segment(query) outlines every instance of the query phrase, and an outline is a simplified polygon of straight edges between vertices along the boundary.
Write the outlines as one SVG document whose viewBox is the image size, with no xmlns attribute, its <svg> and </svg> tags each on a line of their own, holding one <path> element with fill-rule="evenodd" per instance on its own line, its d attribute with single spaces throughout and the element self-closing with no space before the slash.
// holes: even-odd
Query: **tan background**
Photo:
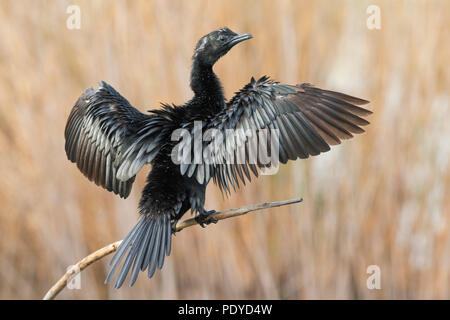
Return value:
<svg viewBox="0 0 450 320">
<path fill-rule="evenodd" d="M 301 196 L 306 200 L 301 204 L 221 222 L 204 230 L 194 226 L 175 236 L 172 254 L 161 271 L 150 281 L 142 273 L 133 289 L 125 285 L 120 291 L 103 284 L 110 257 L 82 272 L 81 290 L 65 290 L 59 298 L 115 299 L 120 298 L 345 298 L 450 298 L 450 224 L 449 170 L 450 106 L 449 1 L 51 1 L 10 1 L 0 0 L 0 298 L 41 298 L 49 287 L 62 275 L 66 267 L 93 251 L 124 236 L 136 221 L 136 207 L 148 168 L 140 173 L 131 195 L 127 200 L 120 199 L 89 182 L 65 157 L 63 131 L 71 107 L 84 89 L 105 79 L 142 111 L 158 106 L 159 102 L 182 103 L 191 97 L 188 81 L 193 47 L 201 35 L 225 25 L 238 32 L 251 32 L 255 38 L 235 48 L 215 66 L 229 98 L 253 76 L 269 75 L 286 83 L 308 82 L 371 100 L 370 109 L 374 111 L 367 132 L 318 157 L 285 165 L 276 176 L 265 176 L 228 199 L 223 200 L 214 184 L 208 187 L 206 208 L 222 209 Z M 366 9 L 372 3 L 381 7 L 382 30 L 368 30 Z M 381 268 L 382 290 L 368 290 L 366 268 L 373 263 Z M 81 30 L 68 30 L 66 8 L 71 3 L 81 7 Z"/>
</svg>

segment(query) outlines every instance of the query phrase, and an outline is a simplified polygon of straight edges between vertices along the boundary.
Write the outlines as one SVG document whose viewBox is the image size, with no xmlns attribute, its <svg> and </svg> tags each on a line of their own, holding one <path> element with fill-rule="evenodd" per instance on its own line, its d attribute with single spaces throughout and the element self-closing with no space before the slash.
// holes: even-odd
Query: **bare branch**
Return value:
<svg viewBox="0 0 450 320">
<path fill-rule="evenodd" d="M 110 244 L 98 250 L 84 258 L 78 262 L 58 280 L 46 294 L 42 300 L 50 300 L 55 298 L 66 286 L 72 277 L 86 268 L 93 263 L 110 254 L 116 251 L 122 240 Z M 276 202 L 266 202 L 239 208 L 226 210 L 217 212 L 211 215 L 212 218 L 216 220 L 222 220 L 246 214 L 246 213 L 258 210 L 288 205 L 301 202 L 303 198 L 298 198 L 289 200 Z M 188 227 L 198 224 L 195 218 L 189 218 L 182 221 L 179 221 L 176 226 L 176 233 Z"/>
</svg>

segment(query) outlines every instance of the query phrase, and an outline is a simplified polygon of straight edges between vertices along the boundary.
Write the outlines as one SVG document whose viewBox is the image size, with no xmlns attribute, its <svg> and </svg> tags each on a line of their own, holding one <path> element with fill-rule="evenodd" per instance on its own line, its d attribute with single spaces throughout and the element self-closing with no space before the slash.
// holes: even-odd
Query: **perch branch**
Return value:
<svg viewBox="0 0 450 320">
<path fill-rule="evenodd" d="M 122 241 L 122 240 L 110 244 L 90 254 L 78 262 L 63 275 L 51 288 L 44 297 L 43 300 L 52 300 L 64 289 L 72 277 L 86 268 L 93 263 L 110 254 L 116 251 Z M 234 209 L 229 209 L 217 212 L 211 215 L 211 217 L 217 220 L 222 220 L 242 215 L 252 211 L 276 207 L 297 203 L 302 201 L 302 197 L 294 199 L 276 202 L 267 202 Z M 178 232 L 188 227 L 198 224 L 195 218 L 189 218 L 177 223 L 175 231 Z"/>
</svg>

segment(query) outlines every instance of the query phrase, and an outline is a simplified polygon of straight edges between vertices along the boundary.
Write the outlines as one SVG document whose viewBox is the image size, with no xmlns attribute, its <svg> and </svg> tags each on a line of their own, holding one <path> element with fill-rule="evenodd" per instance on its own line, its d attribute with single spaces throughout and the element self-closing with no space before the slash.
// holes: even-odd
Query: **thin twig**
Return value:
<svg viewBox="0 0 450 320">
<path fill-rule="evenodd" d="M 122 240 L 110 244 L 98 250 L 84 258 L 67 271 L 52 287 L 46 294 L 42 300 L 52 300 L 65 288 L 67 284 L 75 275 L 83 270 L 93 263 L 110 254 L 116 251 L 122 241 Z M 263 209 L 277 207 L 297 203 L 302 201 L 302 198 L 295 198 L 297 199 L 275 202 L 266 202 L 239 208 L 226 210 L 217 212 L 211 215 L 212 218 L 216 220 L 222 220 L 238 216 L 243 215 L 249 212 Z M 178 232 L 188 227 L 198 224 L 195 218 L 189 218 L 177 223 L 175 231 Z"/>
</svg>

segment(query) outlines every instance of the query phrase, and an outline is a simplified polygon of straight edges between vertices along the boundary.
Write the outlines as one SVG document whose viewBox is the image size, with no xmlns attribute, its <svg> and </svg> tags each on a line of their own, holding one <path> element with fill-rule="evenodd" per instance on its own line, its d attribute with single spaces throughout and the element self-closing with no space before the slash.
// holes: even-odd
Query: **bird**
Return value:
<svg viewBox="0 0 450 320">
<path fill-rule="evenodd" d="M 65 150 L 67 156 L 89 180 L 122 198 L 128 198 L 137 173 L 146 164 L 152 165 L 139 204 L 139 220 L 122 241 L 110 263 L 111 267 L 105 281 L 106 284 L 118 273 L 113 287 L 120 288 L 129 274 L 129 286 L 134 284 L 140 272 L 147 272 L 149 279 L 163 266 L 165 257 L 170 255 L 175 224 L 189 209 L 201 227 L 216 222 L 211 216 L 215 211 L 204 208 L 206 187 L 212 179 L 224 195 L 238 189 L 272 165 L 258 159 L 254 160 L 255 142 L 264 141 L 258 134 L 268 130 L 265 137 L 277 137 L 278 146 L 264 142 L 276 157 L 276 164 L 315 156 L 328 151 L 330 147 L 365 131 L 362 127 L 370 123 L 364 118 L 373 112 L 360 106 L 370 101 L 342 93 L 318 88 L 308 83 L 292 85 L 280 83 L 266 76 L 251 80 L 229 100 L 225 99 L 223 87 L 213 68 L 217 61 L 238 44 L 254 37 L 248 33 L 239 34 L 225 27 L 213 31 L 202 37 L 195 46 L 190 77 L 190 86 L 194 96 L 183 105 L 164 104 L 145 113 L 139 111 L 111 86 L 102 80 L 97 89 L 88 88 L 78 99 L 70 112 L 65 129 Z M 197 156 L 213 144 L 213 139 L 202 141 L 196 145 L 183 144 L 171 136 L 178 130 L 193 134 L 197 131 L 214 130 L 216 136 L 222 135 L 222 142 L 211 148 L 212 159 L 208 161 L 176 161 L 180 156 L 174 158 L 174 150 L 184 145 Z M 228 156 L 240 153 L 240 157 L 233 159 Z"/>
</svg>

